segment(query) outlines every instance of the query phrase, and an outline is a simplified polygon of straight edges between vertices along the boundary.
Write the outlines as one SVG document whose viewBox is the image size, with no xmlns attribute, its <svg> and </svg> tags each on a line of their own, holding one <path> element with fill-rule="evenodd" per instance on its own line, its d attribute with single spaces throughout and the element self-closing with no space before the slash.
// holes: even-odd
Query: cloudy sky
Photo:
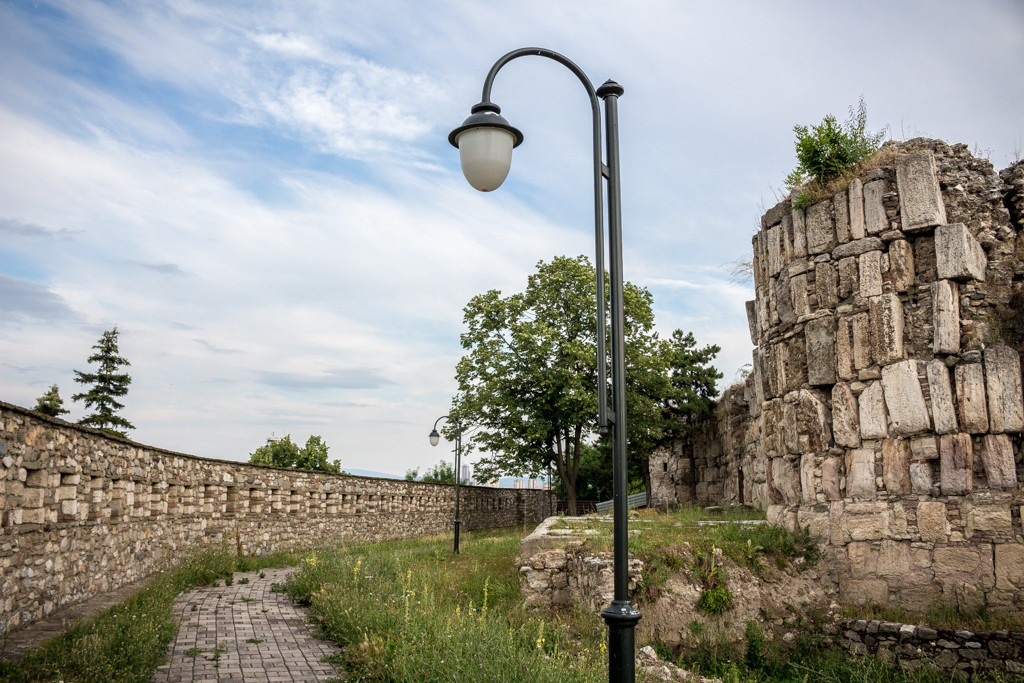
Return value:
<svg viewBox="0 0 1024 683">
<path fill-rule="evenodd" d="M 394 473 L 435 464 L 446 450 L 428 446 L 426 434 L 451 403 L 464 304 L 491 287 L 516 292 L 541 258 L 593 253 L 589 107 L 583 89 L 566 68 L 540 57 L 517 60 L 500 72 L 492 97 L 525 136 L 506 184 L 496 193 L 480 194 L 466 184 L 446 134 L 467 116 L 493 61 L 512 48 L 537 45 L 561 52 L 579 64 L 597 85 L 611 77 L 626 88 L 620 104 L 625 277 L 653 291 L 659 330 L 692 329 L 700 342 L 722 345 L 718 364 L 729 383 L 751 356 L 743 303 L 754 296 L 749 284 L 731 282 L 729 263 L 746 256 L 760 213 L 775 204 L 794 159 L 792 126 L 846 113 L 864 95 L 871 130 L 886 126 L 896 140 L 923 135 L 969 144 L 1002 168 L 1023 152 L 1024 116 L 1024 5 L 1019 2 L 819 2 L 319 1 L 18 2 L 0 1 L 0 399 L 28 407 L 54 382 L 77 420 L 85 411 L 68 397 L 82 388 L 72 381 L 103 331 L 117 325 L 133 379 L 123 415 L 137 425 L 131 437 L 145 444 L 205 456 L 242 461 L 270 435 L 322 435 L 346 467 Z"/>
</svg>

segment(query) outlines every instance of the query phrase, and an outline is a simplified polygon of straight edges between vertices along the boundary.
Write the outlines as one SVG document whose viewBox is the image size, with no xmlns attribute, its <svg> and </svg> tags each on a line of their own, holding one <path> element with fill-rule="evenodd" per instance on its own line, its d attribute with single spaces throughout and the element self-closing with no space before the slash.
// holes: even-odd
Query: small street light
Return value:
<svg viewBox="0 0 1024 683">
<path fill-rule="evenodd" d="M 456 429 L 455 464 L 455 496 L 456 500 L 454 524 L 454 553 L 459 555 L 460 515 L 460 486 L 461 444 L 462 430 L 461 423 L 457 420 L 447 415 L 436 419 L 433 428 L 429 435 L 430 446 L 437 447 L 441 436 L 437 430 L 437 425 L 440 420 L 444 419 L 455 423 Z"/>
<path fill-rule="evenodd" d="M 581 81 L 590 99 L 592 112 L 597 311 L 598 425 L 603 435 L 611 431 L 613 447 L 614 575 L 614 599 L 601 613 L 609 628 L 609 680 L 614 683 L 635 681 L 635 626 L 642 614 L 631 604 L 628 591 L 628 511 L 625 379 L 625 354 L 617 102 L 624 91 L 620 85 L 610 80 L 596 90 L 584 72 L 568 58 L 547 49 L 530 47 L 514 50 L 501 57 L 492 67 L 485 80 L 481 102 L 471 107 L 471 116 L 449 134 L 449 142 L 459 149 L 462 169 L 470 185 L 481 191 L 493 191 L 503 183 L 510 169 L 512 150 L 523 142 L 523 134 L 500 115 L 500 107 L 489 100 L 493 81 L 500 69 L 512 60 L 525 56 L 543 56 L 564 65 Z M 611 315 L 612 409 L 608 408 L 605 358 L 604 247 L 604 222 L 605 188 L 603 181 L 607 181 L 608 235 Z M 598 97 L 605 101 L 605 151 L 607 162 L 602 161 L 601 110 Z"/>
</svg>

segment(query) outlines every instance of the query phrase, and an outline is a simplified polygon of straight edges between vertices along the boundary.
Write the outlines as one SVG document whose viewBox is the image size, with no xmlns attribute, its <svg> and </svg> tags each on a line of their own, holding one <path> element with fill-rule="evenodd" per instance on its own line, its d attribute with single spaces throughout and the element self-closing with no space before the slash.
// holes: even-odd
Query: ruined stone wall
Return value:
<svg viewBox="0 0 1024 683">
<path fill-rule="evenodd" d="M 453 528 L 454 486 L 308 472 L 200 458 L 144 446 L 0 402 L 0 634 L 39 619 L 60 608 L 146 577 L 207 543 L 227 542 L 244 555 L 261 554 L 339 539 L 368 540 L 448 532 Z M 539 523 L 545 510 L 544 491 L 461 486 L 462 529 L 496 528 Z"/>
<path fill-rule="evenodd" d="M 1024 607 L 1024 562 L 1022 438 L 1024 415 L 1020 352 L 1024 351 L 1024 233 L 1020 224 L 1024 195 L 1024 167 L 1020 163 L 997 176 L 988 162 L 974 158 L 965 146 L 921 139 L 884 147 L 879 167 L 862 174 L 834 196 L 799 210 L 786 200 L 766 213 L 753 240 L 756 299 L 747 306 L 754 349 L 753 376 L 740 388 L 749 407 L 744 425 L 727 394 L 718 409 L 735 416 L 730 438 L 722 439 L 722 415 L 709 442 L 697 448 L 722 498 L 695 496 L 701 502 L 740 502 L 766 507 L 770 519 L 794 528 L 807 526 L 826 543 L 826 556 L 844 601 L 899 604 L 920 611 L 937 602 L 1005 609 Z M 674 465 L 652 458 L 652 476 L 678 491 L 682 480 L 665 479 Z"/>
</svg>

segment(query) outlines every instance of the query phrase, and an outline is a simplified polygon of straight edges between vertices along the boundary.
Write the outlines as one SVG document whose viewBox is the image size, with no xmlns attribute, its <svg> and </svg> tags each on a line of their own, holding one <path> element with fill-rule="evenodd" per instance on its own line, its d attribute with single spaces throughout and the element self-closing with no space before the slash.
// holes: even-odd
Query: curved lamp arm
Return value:
<svg viewBox="0 0 1024 683">
<path fill-rule="evenodd" d="M 556 61 L 569 69 L 582 83 L 590 101 L 592 114 L 593 182 L 595 226 L 595 260 L 597 303 L 597 314 L 598 400 L 598 426 L 602 433 L 606 433 L 609 422 L 605 330 L 605 304 L 604 275 L 605 271 L 604 198 L 602 180 L 610 177 L 609 167 L 602 162 L 601 114 L 597 91 L 582 69 L 571 60 L 559 53 L 544 48 L 528 47 L 514 50 L 499 58 L 491 68 L 484 81 L 481 102 L 471 107 L 471 116 L 448 136 L 450 143 L 462 151 L 459 142 L 460 135 L 468 130 L 485 127 L 502 129 L 512 135 L 512 146 L 507 148 L 510 160 L 511 148 L 519 145 L 523 140 L 523 135 L 500 116 L 500 107 L 490 100 L 494 78 L 504 66 L 515 59 L 526 56 L 540 56 Z M 609 80 L 601 87 L 602 91 L 610 87 L 618 90 L 614 94 L 621 94 L 621 87 Z M 501 176 L 492 190 L 501 185 L 507 172 L 507 162 L 503 172 L 495 172 L 494 177 Z M 471 184 L 480 189 L 477 184 L 470 180 Z M 464 162 L 464 172 L 468 173 Z"/>
</svg>

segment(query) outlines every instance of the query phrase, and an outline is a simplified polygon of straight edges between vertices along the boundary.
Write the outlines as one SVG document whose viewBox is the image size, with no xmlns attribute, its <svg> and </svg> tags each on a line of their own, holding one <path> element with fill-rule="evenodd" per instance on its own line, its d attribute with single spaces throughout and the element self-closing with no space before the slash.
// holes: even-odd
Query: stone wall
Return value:
<svg viewBox="0 0 1024 683">
<path fill-rule="evenodd" d="M 942 630 L 916 625 L 874 620 L 850 620 L 841 624 L 842 634 L 839 644 L 853 655 L 873 655 L 884 661 L 898 663 L 902 668 L 910 670 L 926 667 L 954 672 L 952 680 L 969 680 L 973 674 L 983 672 L 1004 672 L 1017 675 L 1024 674 L 1024 633 L 1007 631 L 975 632 L 964 630 Z"/>
<path fill-rule="evenodd" d="M 194 457 L 145 446 L 0 402 L 0 634 L 39 619 L 55 610 L 148 576 L 202 545 L 225 541 L 244 554 L 260 554 L 338 539 L 368 540 L 446 532 L 452 530 L 454 491 L 452 486 L 299 471 Z M 462 486 L 461 521 L 465 530 L 537 524 L 545 508 L 544 491 Z"/>
<path fill-rule="evenodd" d="M 808 527 L 821 538 L 843 600 L 856 603 L 897 603 L 916 611 L 941 601 L 969 608 L 1020 609 L 1024 604 L 1024 561 L 1022 437 L 1024 414 L 1020 353 L 1024 350 L 1024 232 L 1020 224 L 1024 194 L 1024 164 L 997 174 L 962 145 L 919 139 L 884 147 L 880 162 L 833 196 L 798 210 L 787 200 L 767 212 L 753 241 L 756 299 L 747 305 L 754 351 L 752 376 L 720 399 L 715 427 L 706 439 L 688 447 L 677 444 L 651 460 L 653 487 L 660 499 L 712 503 L 742 502 L 766 508 L 771 520 L 793 527 Z"/>
<path fill-rule="evenodd" d="M 520 585 L 526 608 L 566 607 L 572 605 L 583 605 L 598 612 L 610 604 L 614 596 L 614 575 L 613 552 L 592 553 L 583 548 L 589 530 L 575 528 L 574 523 L 585 519 L 578 517 L 549 517 L 528 536 L 521 541 L 517 564 L 520 576 Z M 643 561 L 630 556 L 628 561 L 629 587 L 631 595 L 642 579 Z M 612 518 L 604 518 L 611 533 Z"/>
</svg>

